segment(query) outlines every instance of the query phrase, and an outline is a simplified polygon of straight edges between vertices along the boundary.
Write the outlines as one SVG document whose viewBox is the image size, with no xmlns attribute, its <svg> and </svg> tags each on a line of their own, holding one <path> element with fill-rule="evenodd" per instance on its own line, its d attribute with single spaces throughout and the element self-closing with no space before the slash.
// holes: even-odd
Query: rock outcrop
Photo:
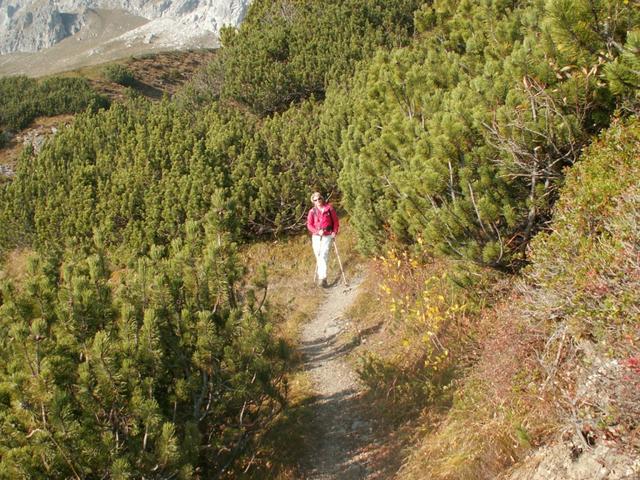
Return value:
<svg viewBox="0 0 640 480">
<path fill-rule="evenodd" d="M 87 26 L 87 10 L 96 9 L 125 11 L 133 16 L 142 17 L 150 21 L 146 25 L 125 33 L 130 38 L 159 38 L 166 37 L 171 44 L 166 46 L 178 48 L 188 46 L 191 39 L 210 34 L 217 35 L 223 25 L 237 25 L 243 18 L 251 0 L 43 0 L 0 0 L 0 54 L 19 52 L 36 52 L 54 45 L 64 39 L 74 35 Z"/>
</svg>

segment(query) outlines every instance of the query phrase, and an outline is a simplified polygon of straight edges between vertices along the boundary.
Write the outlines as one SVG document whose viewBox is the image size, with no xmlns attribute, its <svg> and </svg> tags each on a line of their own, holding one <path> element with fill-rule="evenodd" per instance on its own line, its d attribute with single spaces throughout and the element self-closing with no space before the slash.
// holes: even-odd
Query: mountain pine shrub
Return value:
<svg viewBox="0 0 640 480">
<path fill-rule="evenodd" d="M 110 64 L 103 68 L 102 72 L 104 77 L 107 81 L 119 84 L 123 86 L 133 86 L 136 80 L 134 74 L 126 66 L 119 64 Z"/>
<path fill-rule="evenodd" d="M 242 105 L 261 116 L 284 111 L 294 104 L 311 97 L 322 99 L 330 82 L 341 80 L 350 75 L 356 62 L 367 57 L 377 48 L 406 43 L 413 32 L 413 12 L 422 2 L 418 0 L 352 0 L 337 2 L 310 0 L 296 1 L 253 1 L 244 23 L 238 29 L 228 28 L 221 32 L 222 50 L 209 69 L 210 80 L 206 81 L 222 99 Z"/>
<path fill-rule="evenodd" d="M 204 236 L 200 227 L 190 223 L 185 241 L 175 240 L 169 247 L 152 247 L 148 255 L 133 260 L 130 267 L 113 271 L 100 247 L 90 254 L 69 254 L 61 265 L 41 255 L 32 258 L 26 278 L 18 283 L 3 281 L 0 303 L 0 331 L 2 335 L 0 378 L 0 452 L 0 478 L 81 478 L 93 476 L 119 478 L 188 478 L 219 475 L 241 458 L 254 433 L 262 429 L 284 401 L 281 392 L 283 347 L 273 339 L 268 318 L 256 299 L 262 294 L 240 293 L 238 286 L 243 274 L 232 245 L 210 224 Z"/>
<path fill-rule="evenodd" d="M 383 238 L 414 245 L 420 236 L 430 250 L 498 268 L 518 268 L 526 258 L 526 244 L 548 220 L 563 179 L 563 168 L 574 163 L 593 133 L 606 126 L 616 104 L 605 79 L 604 67 L 621 53 L 611 45 L 623 45 L 626 35 L 640 20 L 637 11 L 623 1 L 603 2 L 590 12 L 586 1 L 571 10 L 566 2 L 534 2 L 478 4 L 471 2 L 446 3 L 436 1 L 415 13 L 420 34 L 410 46 L 388 52 L 380 51 L 369 61 L 360 65 L 353 81 L 352 105 L 339 154 L 344 162 L 340 177 L 345 206 L 353 215 L 364 252 L 380 252 Z M 586 39 L 574 45 L 567 40 L 574 34 Z"/>
<path fill-rule="evenodd" d="M 613 93 L 622 97 L 621 108 L 634 113 L 637 115 L 640 111 L 640 30 L 637 29 L 629 33 L 627 40 L 622 53 L 615 61 L 606 65 L 605 72 Z"/>
<path fill-rule="evenodd" d="M 27 127 L 37 116 L 53 116 L 68 113 L 79 113 L 90 107 L 93 111 L 108 106 L 108 100 L 95 92 L 86 79 L 78 78 L 50 77 L 41 81 L 22 76 L 0 78 L 0 125 L 9 130 L 20 130 Z"/>
<path fill-rule="evenodd" d="M 305 225 L 309 191 L 335 192 L 338 166 L 335 158 L 327 154 L 324 147 L 335 141 L 325 130 L 322 105 L 311 99 L 259 123 L 250 115 L 215 104 L 205 111 L 190 112 L 167 100 L 154 104 L 139 98 L 115 105 L 107 111 L 79 116 L 72 126 L 61 131 L 35 156 L 26 151 L 18 166 L 16 177 L 1 193 L 7 200 L 0 209 L 16 226 L 11 237 L 30 237 L 40 245 L 83 244 L 98 230 L 106 243 L 128 252 L 146 253 L 152 244 L 165 244 L 185 234 L 184 226 L 186 221 L 200 221 L 211 211 L 217 211 L 226 230 L 238 238 L 298 231 Z"/>
</svg>

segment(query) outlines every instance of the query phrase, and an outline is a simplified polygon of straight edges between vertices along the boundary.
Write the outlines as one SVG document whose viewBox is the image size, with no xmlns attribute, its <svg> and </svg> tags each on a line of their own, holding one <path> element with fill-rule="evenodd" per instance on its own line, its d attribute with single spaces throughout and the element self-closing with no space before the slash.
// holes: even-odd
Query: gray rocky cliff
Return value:
<svg viewBox="0 0 640 480">
<path fill-rule="evenodd" d="M 251 0 L 0 0 L 0 54 L 19 52 L 36 52 L 52 46 L 64 39 L 73 36 L 84 28 L 92 28 L 87 21 L 87 10 L 95 9 L 124 11 L 133 16 L 140 17 L 148 20 L 148 24 L 139 28 L 138 37 L 165 36 L 170 39 L 167 46 L 178 48 L 189 45 L 189 39 L 209 34 L 217 35 L 223 25 L 238 25 L 243 19 Z M 127 32 L 130 38 L 136 37 L 136 32 Z"/>
</svg>

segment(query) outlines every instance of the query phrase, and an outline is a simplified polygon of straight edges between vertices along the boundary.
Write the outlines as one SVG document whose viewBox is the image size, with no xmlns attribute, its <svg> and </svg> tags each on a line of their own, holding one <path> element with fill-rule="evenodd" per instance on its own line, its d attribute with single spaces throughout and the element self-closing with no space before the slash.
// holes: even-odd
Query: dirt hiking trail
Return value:
<svg viewBox="0 0 640 480">
<path fill-rule="evenodd" d="M 352 480 L 367 479 L 369 475 L 365 447 L 372 442 L 372 426 L 368 420 L 361 417 L 358 411 L 358 396 L 361 389 L 357 375 L 345 357 L 354 347 L 353 343 L 347 343 L 346 335 L 340 335 L 349 329 L 350 322 L 345 313 L 357 297 L 358 289 L 362 282 L 362 277 L 352 280 L 347 287 L 341 282 L 326 290 L 325 298 L 314 319 L 304 326 L 301 337 L 301 350 L 305 359 L 305 369 L 308 373 L 316 394 L 314 405 L 314 430 L 318 433 L 317 439 L 307 458 L 303 460 L 304 479 L 321 480 L 339 479 Z"/>
</svg>

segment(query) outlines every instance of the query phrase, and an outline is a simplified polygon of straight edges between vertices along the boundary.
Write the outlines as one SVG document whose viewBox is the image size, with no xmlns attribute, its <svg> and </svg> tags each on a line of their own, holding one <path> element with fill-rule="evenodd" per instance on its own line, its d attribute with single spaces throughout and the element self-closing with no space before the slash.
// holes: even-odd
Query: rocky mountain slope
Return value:
<svg viewBox="0 0 640 480">
<path fill-rule="evenodd" d="M 235 25 L 241 22 L 250 0 L 88 0 L 14 0 L 8 1 L 0 0 L 0 53 L 27 52 L 35 52 L 52 46 L 64 39 L 77 33 L 90 24 L 91 9 L 122 10 L 131 15 L 146 18 L 149 22 L 126 33 L 127 37 L 132 38 L 142 36 L 150 40 L 153 35 L 160 36 L 173 30 L 174 36 L 179 42 L 188 42 L 192 38 L 217 32 L 225 24 Z M 174 46 L 183 46 L 179 43 Z"/>
<path fill-rule="evenodd" d="M 215 47 L 220 29 L 225 25 L 238 25 L 244 17 L 251 0 L 0 0 L 0 74 L 43 75 L 103 62 L 126 56 L 147 52 L 205 47 Z"/>
</svg>

